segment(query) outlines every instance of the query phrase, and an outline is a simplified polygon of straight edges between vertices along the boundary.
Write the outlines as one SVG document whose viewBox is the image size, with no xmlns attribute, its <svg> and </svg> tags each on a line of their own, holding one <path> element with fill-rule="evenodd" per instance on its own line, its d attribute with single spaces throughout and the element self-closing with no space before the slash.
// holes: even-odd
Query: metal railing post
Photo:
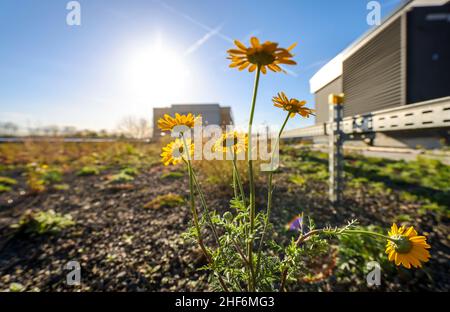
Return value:
<svg viewBox="0 0 450 312">
<path fill-rule="evenodd" d="M 329 140 L 329 201 L 334 204 L 341 201 L 342 188 L 343 156 L 343 133 L 341 127 L 341 123 L 343 116 L 342 106 L 344 99 L 344 94 L 329 94 L 329 123 L 330 127 Z"/>
</svg>

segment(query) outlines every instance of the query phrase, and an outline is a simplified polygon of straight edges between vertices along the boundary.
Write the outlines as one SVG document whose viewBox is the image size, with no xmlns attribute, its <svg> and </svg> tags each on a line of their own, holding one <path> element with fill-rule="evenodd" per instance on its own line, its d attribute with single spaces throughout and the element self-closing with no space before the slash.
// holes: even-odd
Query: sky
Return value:
<svg viewBox="0 0 450 312">
<path fill-rule="evenodd" d="M 0 121 L 12 121 L 24 127 L 33 127 L 50 125 L 74 126 L 80 129 L 113 130 L 124 116 L 152 118 L 152 108 L 182 103 L 216 103 L 231 107 L 236 124 L 244 126 L 248 121 L 254 74 L 229 68 L 226 51 L 233 46 L 233 40 L 238 39 L 248 46 L 250 37 L 257 36 L 263 41 L 275 41 L 285 48 L 297 41 L 294 53 L 298 66 L 287 66 L 288 74 L 270 72 L 261 78 L 255 116 L 255 124 L 281 125 L 286 115 L 274 107 L 270 98 L 283 90 L 288 96 L 306 100 L 311 108 L 315 106 L 313 96 L 309 91 L 309 80 L 317 70 L 370 28 L 366 21 L 368 0 L 276 0 L 79 0 L 81 11 L 81 25 L 70 26 L 66 22 L 68 0 L 0 0 Z M 382 17 L 388 15 L 402 0 L 380 0 Z M 288 123 L 287 129 L 307 126 L 314 123 L 314 119 L 295 118 Z"/>
</svg>

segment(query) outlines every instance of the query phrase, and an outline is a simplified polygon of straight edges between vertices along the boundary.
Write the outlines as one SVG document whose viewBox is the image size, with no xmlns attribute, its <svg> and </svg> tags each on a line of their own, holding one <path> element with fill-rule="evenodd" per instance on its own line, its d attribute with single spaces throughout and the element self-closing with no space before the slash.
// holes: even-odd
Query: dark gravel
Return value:
<svg viewBox="0 0 450 312">
<path fill-rule="evenodd" d="M 24 188 L 16 187 L 14 192 L 0 194 L 0 290 L 7 290 L 12 283 L 20 283 L 28 290 L 53 291 L 199 291 L 208 290 L 208 273 L 196 270 L 206 263 L 199 249 L 191 243 L 184 241 L 181 235 L 187 228 L 190 218 L 190 210 L 186 205 L 176 208 L 144 209 L 144 205 L 158 195 L 172 193 L 188 198 L 187 179 L 160 179 L 161 175 L 166 168 L 157 165 L 140 173 L 133 181 L 122 184 L 110 184 L 106 173 L 96 176 L 80 177 L 66 174 L 63 181 L 71 186 L 67 191 L 50 190 L 36 195 L 27 195 Z M 388 228 L 399 213 L 415 211 L 414 204 L 400 202 L 395 194 L 385 197 L 361 196 L 365 192 L 346 191 L 344 203 L 339 207 L 330 207 L 326 199 L 327 190 L 325 183 L 312 181 L 302 188 L 287 182 L 288 170 L 284 168 L 275 178 L 273 218 L 276 228 L 281 229 L 292 216 L 302 211 L 313 217 L 318 225 L 341 224 L 352 218 L 358 218 L 361 224 L 375 224 Z M 414 221 L 420 231 L 428 233 L 428 239 L 432 246 L 432 258 L 425 269 L 406 274 L 400 269 L 386 280 L 378 290 L 399 291 L 429 290 L 448 291 L 450 287 L 448 220 L 438 220 L 432 213 L 421 216 L 417 215 Z M 14 234 L 10 227 L 28 209 L 53 209 L 58 212 L 71 214 L 77 224 L 54 235 L 29 236 Z M 294 286 L 291 290 L 354 290 L 357 283 L 338 284 L 332 276 L 323 281 L 299 287 Z M 206 192 L 210 206 L 223 211 L 227 205 L 227 195 L 222 186 L 207 186 Z M 82 270 L 80 286 L 67 286 L 65 264 L 72 260 L 79 261 Z M 264 186 L 259 186 L 258 200 L 262 208 L 266 196 Z M 367 290 L 358 286 L 355 290 Z M 365 277 L 354 277 L 361 280 Z"/>
<path fill-rule="evenodd" d="M 0 289 L 7 289 L 12 282 L 23 284 L 27 290 L 38 289 L 42 291 L 169 291 L 180 290 L 191 291 L 207 289 L 206 274 L 195 270 L 204 264 L 204 259 L 196 246 L 184 241 L 180 236 L 186 229 L 189 221 L 190 211 L 186 206 L 175 208 L 143 209 L 143 205 L 158 195 L 173 192 L 187 197 L 186 180 L 160 180 L 162 167 L 156 166 L 142 173 L 133 181 L 125 185 L 109 184 L 105 176 L 73 177 L 67 181 L 72 187 L 67 191 L 51 191 L 17 200 L 17 205 L 7 203 L 12 195 L 2 195 L 3 208 L 0 213 L 1 230 L 0 255 Z M 12 232 L 8 225 L 16 222 L 23 211 L 37 208 L 71 214 L 77 224 L 55 235 L 30 236 L 18 235 L 11 236 Z M 73 260 L 80 262 L 82 270 L 82 282 L 80 286 L 67 286 L 65 264 Z"/>
</svg>

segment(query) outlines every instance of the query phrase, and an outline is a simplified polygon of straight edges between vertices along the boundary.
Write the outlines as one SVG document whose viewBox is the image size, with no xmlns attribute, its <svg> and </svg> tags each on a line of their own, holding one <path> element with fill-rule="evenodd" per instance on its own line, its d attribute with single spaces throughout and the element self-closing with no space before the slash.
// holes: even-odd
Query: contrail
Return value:
<svg viewBox="0 0 450 312">
<path fill-rule="evenodd" d="M 188 15 L 175 9 L 171 6 L 170 6 L 163 1 L 159 1 L 157 0 L 161 5 L 173 13 L 182 17 L 196 25 L 204 29 L 209 32 L 215 31 L 214 30 L 214 29 L 202 23 Z M 217 30 L 216 35 L 217 35 L 228 42 L 233 43 L 233 39 L 224 34 Z"/>
<path fill-rule="evenodd" d="M 219 26 L 206 33 L 206 34 L 192 45 L 186 50 L 184 54 L 185 56 L 190 54 L 194 52 L 210 39 L 212 37 L 215 35 L 219 34 L 220 30 L 222 29 L 223 25 L 219 25 Z"/>
<path fill-rule="evenodd" d="M 294 77 L 298 77 L 299 75 L 295 72 L 282 66 L 278 65 L 279 66 L 289 75 L 290 75 Z"/>
<path fill-rule="evenodd" d="M 165 8 L 175 14 L 206 30 L 208 33 L 198 41 L 191 46 L 185 53 L 185 55 L 189 54 L 193 52 L 197 49 L 205 42 L 210 38 L 215 35 L 219 36 L 221 38 L 230 43 L 234 43 L 234 40 L 230 37 L 220 32 L 222 25 L 216 28 L 212 28 L 202 23 L 188 15 L 184 13 L 177 10 L 163 1 L 161 0 L 154 0 L 161 4 Z M 282 68 L 286 73 L 295 77 L 299 77 L 297 73 L 291 70 L 284 68 Z M 251 32 L 248 36 L 252 36 L 260 31 L 256 30 Z"/>
<path fill-rule="evenodd" d="M 301 70 L 305 71 L 316 67 L 321 66 L 327 63 L 330 59 L 328 58 L 326 59 L 320 60 L 316 62 L 314 62 L 310 64 L 305 66 L 306 67 L 301 68 Z"/>
</svg>

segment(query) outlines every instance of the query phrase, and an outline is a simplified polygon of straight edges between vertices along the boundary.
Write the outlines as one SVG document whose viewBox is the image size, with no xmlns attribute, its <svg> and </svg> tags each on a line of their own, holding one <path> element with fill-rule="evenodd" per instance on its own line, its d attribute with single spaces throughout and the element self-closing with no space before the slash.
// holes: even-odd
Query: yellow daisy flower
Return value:
<svg viewBox="0 0 450 312">
<path fill-rule="evenodd" d="M 194 145 L 190 139 L 186 139 L 186 144 L 189 148 L 189 156 L 184 148 L 183 139 L 177 139 L 162 148 L 161 159 L 165 166 L 167 166 L 171 164 L 175 165 L 179 163 L 184 160 L 186 160 L 193 155 L 194 151 Z"/>
<path fill-rule="evenodd" d="M 174 118 L 167 114 L 166 113 L 163 117 L 158 120 L 158 127 L 163 131 L 171 131 L 175 126 L 184 125 L 190 128 L 193 128 L 196 123 L 196 122 L 200 121 L 201 116 L 194 116 L 191 112 L 187 115 L 181 115 L 177 113 L 176 113 Z"/>
<path fill-rule="evenodd" d="M 246 151 L 248 147 L 248 138 L 247 134 L 236 131 L 230 131 L 223 134 L 215 143 L 213 147 L 214 151 L 219 151 L 223 153 L 229 152 L 237 155 L 241 153 Z"/>
<path fill-rule="evenodd" d="M 291 59 L 294 56 L 289 52 L 296 46 L 296 42 L 287 49 L 278 47 L 278 43 L 267 41 L 262 44 L 259 41 L 255 36 L 250 39 L 251 46 L 247 47 L 238 40 L 234 41 L 237 48 L 228 50 L 229 55 L 228 59 L 232 60 L 231 61 L 230 67 L 236 67 L 241 71 L 248 67 L 249 72 L 254 72 L 259 65 L 263 74 L 267 74 L 267 68 L 274 72 L 280 72 L 284 70 L 277 64 L 296 65 L 296 62 Z"/>
<path fill-rule="evenodd" d="M 284 92 L 279 92 L 278 96 L 274 96 L 272 100 L 274 104 L 274 106 L 281 108 L 286 111 L 291 112 L 290 117 L 294 117 L 297 113 L 301 115 L 303 117 L 309 118 L 310 115 L 313 115 L 314 111 L 315 110 L 305 107 L 306 103 L 306 101 L 300 101 L 294 98 L 288 99 Z"/>
<path fill-rule="evenodd" d="M 410 270 L 411 266 L 418 268 L 422 267 L 422 262 L 426 262 L 429 260 L 430 254 L 428 250 L 431 246 L 427 244 L 425 236 L 419 236 L 412 226 L 407 229 L 403 226 L 399 228 L 395 223 L 391 226 L 391 231 L 387 234 L 395 241 L 389 240 L 386 246 L 386 251 L 389 261 L 393 261 L 398 266 L 402 265 Z"/>
</svg>

